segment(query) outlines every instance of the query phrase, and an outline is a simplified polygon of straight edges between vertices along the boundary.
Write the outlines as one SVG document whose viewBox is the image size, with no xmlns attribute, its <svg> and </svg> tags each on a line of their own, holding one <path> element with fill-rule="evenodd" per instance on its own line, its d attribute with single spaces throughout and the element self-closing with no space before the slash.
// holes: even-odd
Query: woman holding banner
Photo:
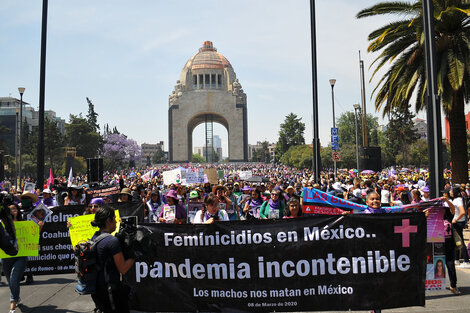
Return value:
<svg viewBox="0 0 470 313">
<path fill-rule="evenodd" d="M 280 195 L 278 190 L 274 189 L 273 189 L 271 193 L 271 196 L 269 200 L 265 201 L 261 207 L 260 212 L 260 218 L 263 219 L 279 219 L 283 218 L 283 214 L 285 209 L 285 205 L 283 201 L 280 200 Z"/>
<path fill-rule="evenodd" d="M 455 295 L 461 295 L 461 291 L 457 288 L 457 279 L 455 265 L 454 261 L 455 259 L 455 242 L 453 234 L 453 225 L 452 223 L 455 212 L 455 207 L 452 201 L 449 200 L 451 191 L 451 188 L 446 188 L 443 193 L 443 195 L 441 198 L 446 209 L 444 215 L 444 226 L 445 248 L 445 254 L 446 266 L 448 271 L 448 275 L 450 284 L 450 291 Z"/>
<path fill-rule="evenodd" d="M 204 200 L 204 207 L 196 213 L 193 223 L 196 224 L 211 224 L 217 221 L 230 221 L 227 212 L 223 209 L 219 209 L 219 198 L 213 193 L 209 193 Z"/>
<path fill-rule="evenodd" d="M 242 213 L 246 214 L 246 218 L 247 220 L 254 219 L 259 219 L 260 215 L 260 210 L 262 203 L 263 205 L 263 200 L 261 199 L 261 195 L 260 191 L 256 188 L 255 188 L 251 190 L 251 197 L 247 199 Z"/>
<path fill-rule="evenodd" d="M 177 193 L 175 190 L 170 190 L 166 195 L 167 202 L 169 207 L 174 207 L 174 218 L 173 223 L 178 224 L 186 224 L 187 216 L 186 210 L 185 208 L 179 201 Z M 159 221 L 163 223 L 167 223 L 169 220 L 166 219 L 164 215 L 165 213 L 165 206 L 161 211 L 159 217 Z"/>
<path fill-rule="evenodd" d="M 14 313 L 17 305 L 20 301 L 20 282 L 23 276 L 24 270 L 25 270 L 28 258 L 26 257 L 14 257 L 10 258 L 6 258 L 2 259 L 3 266 L 3 270 L 7 280 L 10 290 L 10 308 L 9 313 Z M 23 220 L 21 212 L 16 204 L 11 204 L 9 208 L 12 218 L 14 222 Z"/>
<path fill-rule="evenodd" d="M 149 223 L 150 222 L 158 222 L 158 218 L 162 209 L 162 204 L 159 190 L 152 190 L 150 194 L 150 198 L 146 203 L 148 214 L 147 214 Z"/>
</svg>

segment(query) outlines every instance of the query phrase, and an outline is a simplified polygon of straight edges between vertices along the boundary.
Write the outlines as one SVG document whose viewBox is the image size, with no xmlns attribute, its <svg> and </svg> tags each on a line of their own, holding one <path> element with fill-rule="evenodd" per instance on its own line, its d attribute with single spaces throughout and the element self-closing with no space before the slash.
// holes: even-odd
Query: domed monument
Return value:
<svg viewBox="0 0 470 313">
<path fill-rule="evenodd" d="M 229 161 L 248 161 L 247 112 L 247 105 L 246 96 L 229 61 L 222 55 L 217 50 L 210 41 L 205 41 L 199 51 L 187 61 L 176 84 L 172 93 L 169 97 L 169 162 L 185 162 L 192 161 L 192 131 L 199 125 L 205 122 L 205 146 L 207 161 L 211 163 L 213 155 L 213 123 L 219 123 L 227 129 L 228 137 Z"/>
</svg>

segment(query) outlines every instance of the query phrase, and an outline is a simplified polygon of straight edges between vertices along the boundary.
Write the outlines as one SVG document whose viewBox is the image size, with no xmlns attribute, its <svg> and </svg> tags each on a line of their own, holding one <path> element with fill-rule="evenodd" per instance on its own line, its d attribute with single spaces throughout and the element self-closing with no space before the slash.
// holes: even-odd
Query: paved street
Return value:
<svg viewBox="0 0 470 313">
<path fill-rule="evenodd" d="M 21 313 L 27 313 L 31 312 L 38 313 L 65 313 L 92 312 L 94 306 L 90 296 L 81 296 L 74 291 L 75 283 L 74 274 L 68 274 L 60 277 L 57 275 L 35 276 L 35 282 L 31 285 L 21 285 L 21 294 L 22 304 L 17 308 L 16 312 Z M 411 307 L 388 310 L 383 310 L 383 312 L 445 312 L 466 313 L 470 312 L 470 269 L 457 269 L 458 285 L 462 292 L 462 296 L 453 296 L 449 290 L 438 292 L 431 292 L 426 294 L 426 307 Z M 9 304 L 9 289 L 5 282 L 5 277 L 2 277 L 2 282 L 0 285 L 0 312 L 8 312 Z M 466 244 L 470 236 L 470 231 L 465 230 Z"/>
</svg>

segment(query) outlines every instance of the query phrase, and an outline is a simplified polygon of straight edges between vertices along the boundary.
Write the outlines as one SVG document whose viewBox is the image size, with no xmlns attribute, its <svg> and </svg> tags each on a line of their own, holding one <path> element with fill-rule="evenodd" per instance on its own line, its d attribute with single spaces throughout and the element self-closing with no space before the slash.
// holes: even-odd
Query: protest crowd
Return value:
<svg viewBox="0 0 470 313">
<path fill-rule="evenodd" d="M 338 170 L 336 178 L 331 171 L 322 172 L 320 181 L 314 181 L 311 170 L 293 168 L 281 165 L 258 163 L 229 164 L 212 165 L 187 164 L 183 166 L 171 165 L 133 169 L 104 173 L 102 182 L 88 182 L 85 175 L 49 178 L 48 184 L 39 188 L 28 178 L 18 187 L 8 181 L 2 183 L 2 194 L 12 199 L 8 206 L 15 221 L 30 219 L 38 224 L 40 231 L 44 223 L 44 215 L 66 206 L 81 205 L 85 207 L 83 214 L 96 214 L 92 224 L 100 229 L 94 236 L 100 240 L 98 253 L 101 259 L 113 260 L 109 278 L 118 285 L 120 274 L 125 274 L 134 264 L 136 255 L 126 258 L 117 239 L 112 236 L 99 236 L 111 233 L 116 229 L 116 219 L 113 210 L 106 209 L 115 205 L 140 204 L 144 207 L 143 223 L 186 224 L 209 224 L 222 221 L 238 221 L 258 219 L 290 219 L 301 218 L 306 214 L 303 209 L 304 191 L 314 189 L 357 204 L 367 205 L 368 213 L 384 213 L 383 207 L 415 205 L 430 200 L 427 169 L 390 168 L 376 173 L 372 171 Z M 463 231 L 468 225 L 470 194 L 470 183 L 453 182 L 451 172 L 445 171 L 445 187 L 439 200 L 449 209 L 444 218 L 464 241 Z M 3 259 L 3 273 L 7 278 L 11 291 L 11 301 L 10 312 L 15 312 L 16 305 L 20 300 L 20 282 L 34 283 L 33 273 L 24 274 L 28 257 Z M 456 250 L 452 238 L 446 242 L 446 257 L 445 265 L 441 260 L 438 275 L 442 275 L 443 267 L 447 266 L 451 292 L 456 295 L 462 294 L 456 284 L 457 279 L 455 267 L 470 268 L 470 264 L 467 243 L 462 244 L 461 249 Z M 97 307 L 96 312 L 128 312 L 127 305 L 122 300 L 126 291 L 120 287 L 112 293 L 119 308 L 111 308 L 112 302 L 105 296 L 107 292 L 102 281 L 93 297 Z"/>
</svg>

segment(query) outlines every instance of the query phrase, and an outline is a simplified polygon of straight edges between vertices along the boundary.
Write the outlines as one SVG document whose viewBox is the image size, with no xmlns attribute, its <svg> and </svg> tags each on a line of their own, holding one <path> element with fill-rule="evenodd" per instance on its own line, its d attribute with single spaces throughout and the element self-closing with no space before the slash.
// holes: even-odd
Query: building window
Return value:
<svg viewBox="0 0 470 313">
<path fill-rule="evenodd" d="M 197 89 L 197 75 L 193 75 L 193 89 Z"/>
<path fill-rule="evenodd" d="M 217 88 L 220 89 L 222 88 L 222 78 L 220 74 L 216 76 L 218 77 L 217 81 L 217 85 L 218 84 Z"/>
<path fill-rule="evenodd" d="M 205 84 L 206 88 L 210 88 L 210 74 L 205 74 Z"/>
<path fill-rule="evenodd" d="M 215 74 L 211 74 L 211 88 L 215 89 L 216 87 L 216 76 Z"/>
<path fill-rule="evenodd" d="M 204 87 L 203 75 L 201 74 L 199 74 L 199 89 L 205 88 Z"/>
</svg>

